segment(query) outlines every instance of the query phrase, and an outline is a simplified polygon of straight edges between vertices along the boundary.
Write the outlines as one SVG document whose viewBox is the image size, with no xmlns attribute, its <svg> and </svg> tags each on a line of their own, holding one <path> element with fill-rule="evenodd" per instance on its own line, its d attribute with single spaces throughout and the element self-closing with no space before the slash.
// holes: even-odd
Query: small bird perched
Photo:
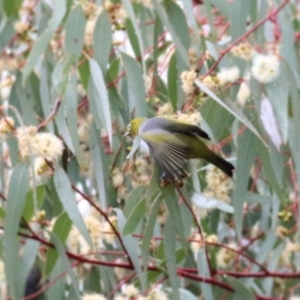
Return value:
<svg viewBox="0 0 300 300">
<path fill-rule="evenodd" d="M 186 176 L 185 170 L 187 166 L 187 159 L 202 158 L 216 166 L 229 176 L 232 177 L 233 175 L 234 166 L 213 152 L 207 147 L 202 138 L 209 140 L 209 136 L 198 126 L 179 121 L 171 117 L 155 117 L 150 119 L 144 118 L 134 118 L 128 125 L 125 135 L 136 136 L 140 136 L 148 146 L 150 151 L 150 154 L 158 165 L 162 173 L 161 179 L 169 181 L 179 181 Z"/>
</svg>

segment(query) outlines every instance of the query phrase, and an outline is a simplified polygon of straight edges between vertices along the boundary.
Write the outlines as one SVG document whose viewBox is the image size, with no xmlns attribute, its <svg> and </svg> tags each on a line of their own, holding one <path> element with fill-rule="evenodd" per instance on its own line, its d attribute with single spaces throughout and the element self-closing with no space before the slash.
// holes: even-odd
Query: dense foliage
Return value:
<svg viewBox="0 0 300 300">
<path fill-rule="evenodd" d="M 0 0 L 0 130 L 1 148 L 0 187 L 1 207 L 0 270 L 1 298 L 24 299 L 81 299 L 88 300 L 111 299 L 250 299 L 299 299 L 300 254 L 299 199 L 300 175 L 300 102 L 299 49 L 300 7 L 296 0 L 206 0 L 202 1 L 140 0 L 89 1 L 85 0 Z M 138 139 L 123 138 L 128 122 L 134 117 L 171 116 L 185 122 L 201 126 L 211 138 L 210 148 L 235 165 L 233 180 L 204 161 L 192 160 L 183 187 L 172 184 L 163 186 L 148 154 L 139 149 Z"/>
</svg>

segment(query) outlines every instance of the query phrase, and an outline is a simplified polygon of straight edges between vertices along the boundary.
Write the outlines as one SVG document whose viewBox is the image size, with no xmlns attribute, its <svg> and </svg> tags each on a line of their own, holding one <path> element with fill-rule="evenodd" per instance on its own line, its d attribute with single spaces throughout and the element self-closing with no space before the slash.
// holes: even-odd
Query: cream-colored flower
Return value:
<svg viewBox="0 0 300 300">
<path fill-rule="evenodd" d="M 137 295 L 139 291 L 133 284 L 128 284 L 124 287 L 123 291 L 124 292 L 122 293 L 128 297 L 132 297 L 137 296 Z"/>
<path fill-rule="evenodd" d="M 89 245 L 83 237 L 77 228 L 73 226 L 69 234 L 67 242 L 68 247 L 71 252 L 82 254 L 88 254 L 96 250 L 97 252 L 98 250 L 103 249 L 102 234 L 101 228 L 102 226 L 101 222 L 99 220 L 92 216 L 88 216 L 84 218 L 84 220 L 85 224 L 92 240 L 95 249 L 91 249 Z"/>
<path fill-rule="evenodd" d="M 51 133 L 45 132 L 41 133 L 37 133 L 33 138 L 33 144 L 32 144 L 34 152 L 38 155 L 51 161 L 56 160 L 61 156 L 64 149 L 63 143 L 62 142 L 58 137 Z"/>
<path fill-rule="evenodd" d="M 123 5 L 119 4 L 121 3 L 115 4 L 109 1 L 106 1 L 104 6 L 109 16 L 112 23 L 116 23 L 121 22 L 123 23 L 125 18 L 127 18 L 127 13 L 123 6 Z"/>
<path fill-rule="evenodd" d="M 87 293 L 82 296 L 82 300 L 106 300 L 106 297 L 104 295 L 100 294 L 95 294 L 97 293 L 89 294 Z"/>
<path fill-rule="evenodd" d="M 196 233 L 193 238 L 193 241 L 189 244 L 191 245 L 191 249 L 195 256 L 197 256 L 199 250 L 203 248 L 203 241 L 200 234 L 198 233 Z M 207 234 L 203 233 L 205 237 L 205 235 Z"/>
<path fill-rule="evenodd" d="M 1 118 L 0 121 L 0 137 L 3 136 L 5 136 L 10 133 L 14 130 L 14 123 L 15 125 L 14 119 L 8 116 L 4 118 Z"/>
<path fill-rule="evenodd" d="M 220 84 L 220 83 L 217 77 L 212 76 L 208 75 L 210 76 L 207 76 L 203 79 L 201 80 L 200 78 L 200 80 L 205 86 L 211 90 L 215 90 Z"/>
<path fill-rule="evenodd" d="M 220 85 L 224 85 L 227 83 L 232 83 L 236 81 L 239 77 L 240 72 L 237 66 L 232 66 L 234 67 L 227 68 L 223 68 L 217 73 L 217 77 L 220 84 Z"/>
<path fill-rule="evenodd" d="M 237 98 L 238 104 L 242 107 L 243 107 L 250 96 L 251 93 L 249 88 L 247 84 L 244 81 L 240 86 L 239 93 L 238 91 Z"/>
<path fill-rule="evenodd" d="M 158 116 L 171 115 L 173 112 L 173 108 L 171 103 L 167 102 L 168 103 L 165 103 L 158 108 L 157 116 L 158 114 Z"/>
<path fill-rule="evenodd" d="M 116 294 L 118 295 L 115 295 L 114 300 L 127 300 L 127 299 L 124 295 L 120 294 Z"/>
<path fill-rule="evenodd" d="M 16 132 L 16 136 L 18 141 L 18 147 L 21 158 L 24 159 L 29 158 L 30 154 L 31 151 L 33 155 L 34 154 L 33 143 L 34 138 L 37 132 L 37 127 L 33 126 L 28 126 L 26 127 L 21 127 L 17 128 Z"/>
<path fill-rule="evenodd" d="M 88 216 L 84 218 L 84 221 L 89 232 L 93 243 L 97 250 L 103 248 L 102 240 L 101 223 L 99 220 L 92 216 Z"/>
<path fill-rule="evenodd" d="M 211 243 L 217 243 L 218 241 L 218 237 L 214 234 L 210 234 L 212 235 L 208 235 L 205 239 L 206 242 Z"/>
<path fill-rule="evenodd" d="M 192 48 L 190 48 L 188 52 L 189 62 L 191 70 L 192 69 L 196 69 L 197 64 L 198 60 L 196 53 L 196 51 Z"/>
<path fill-rule="evenodd" d="M 233 47 L 231 50 L 231 52 L 233 55 L 245 60 L 251 60 L 255 52 L 254 51 L 252 47 L 249 43 L 242 43 L 238 45 Z"/>
<path fill-rule="evenodd" d="M 7 290 L 7 285 L 5 272 L 5 268 L 3 260 L 0 260 L 0 294 L 3 299 L 5 299 L 5 297 Z"/>
<path fill-rule="evenodd" d="M 137 0 L 137 2 L 142 4 L 143 5 L 147 8 L 152 9 L 153 7 L 152 1 L 150 0 Z"/>
<path fill-rule="evenodd" d="M 26 21 L 22 21 L 21 20 L 17 21 L 14 25 L 14 28 L 15 32 L 22 35 L 23 34 L 27 32 L 30 28 L 30 23 Z"/>
<path fill-rule="evenodd" d="M 295 252 L 300 252 L 300 244 L 298 243 L 293 242 L 289 240 L 288 240 L 285 247 L 284 251 L 282 251 L 280 258 L 280 264 L 284 265 L 285 266 L 290 266 L 292 262 L 292 257 Z"/>
<path fill-rule="evenodd" d="M 193 91 L 194 87 L 194 83 L 197 77 L 197 73 L 193 70 L 189 70 L 191 71 L 186 71 L 182 72 L 180 76 L 182 83 L 182 87 L 183 91 L 187 94 L 189 94 Z"/>
<path fill-rule="evenodd" d="M 117 200 L 119 204 L 122 201 L 126 201 L 126 200 L 128 196 L 128 190 L 126 186 L 124 185 L 120 186 L 117 190 Z"/>
<path fill-rule="evenodd" d="M 118 187 L 122 185 L 124 181 L 124 177 L 123 172 L 122 172 L 117 168 L 115 168 L 112 173 L 112 182 L 114 187 Z"/>
<path fill-rule="evenodd" d="M 232 179 L 222 172 L 220 169 L 213 165 L 210 165 L 207 170 L 206 177 L 207 187 L 204 193 L 207 197 L 210 197 L 215 198 L 228 204 L 231 200 L 229 196 L 230 189 L 232 188 Z"/>
<path fill-rule="evenodd" d="M 125 277 L 127 270 L 121 267 L 115 267 L 114 270 L 114 272 L 116 276 L 119 279 L 117 280 L 121 280 Z M 120 258 L 119 258 L 115 260 L 115 263 L 124 263 L 124 260 Z"/>
<path fill-rule="evenodd" d="M 283 239 L 287 237 L 286 236 L 291 232 L 288 229 L 283 226 L 279 225 L 280 226 L 277 226 L 275 231 L 277 236 Z"/>
<path fill-rule="evenodd" d="M 39 156 L 34 159 L 34 170 L 35 176 L 40 176 L 44 175 L 49 176 L 52 172 L 52 170 L 51 165 L 48 164 L 52 162 L 47 162 L 44 157 Z"/>
<path fill-rule="evenodd" d="M 237 256 L 236 252 L 230 250 L 226 248 L 222 247 L 218 252 L 216 256 L 216 259 L 218 267 L 225 269 L 230 267 L 233 263 Z M 234 250 L 237 250 L 237 246 L 235 243 L 231 243 L 227 245 L 230 248 Z"/>
<path fill-rule="evenodd" d="M 8 100 L 9 97 L 11 92 L 11 89 L 15 81 L 15 76 L 10 74 L 8 74 L 3 78 L 1 79 L 0 86 L 0 91 L 2 100 Z M 1 60 L 0 63 L 0 72 L 1 70 L 1 69 L 6 70 L 7 70 L 11 67 L 10 66 L 9 62 L 14 60 L 9 59 L 4 62 L 4 66 L 1 66 Z M 16 69 L 16 68 L 17 67 L 13 68 Z"/>
<path fill-rule="evenodd" d="M 200 112 L 196 111 L 190 114 L 185 114 L 179 113 L 174 117 L 178 120 L 182 122 L 195 125 L 199 125 L 200 121 L 202 120 L 202 116 L 201 116 Z"/>
<path fill-rule="evenodd" d="M 81 5 L 84 13 L 87 18 L 93 18 L 98 16 L 101 12 L 102 11 L 102 7 L 97 5 L 96 3 L 88 1 L 84 1 Z"/>
<path fill-rule="evenodd" d="M 115 241 L 115 234 L 109 222 L 105 221 L 106 222 L 103 222 L 101 226 L 102 230 L 103 238 L 106 243 L 113 245 Z M 116 226 L 117 222 L 117 217 L 115 216 L 110 216 L 109 219 L 112 225 L 115 226 Z"/>
<path fill-rule="evenodd" d="M 270 82 L 274 80 L 278 77 L 280 69 L 280 62 L 277 56 L 273 55 L 266 55 L 258 54 L 254 56 L 254 57 L 251 69 L 251 73 L 254 78 L 261 83 L 266 83 Z"/>
<path fill-rule="evenodd" d="M 84 38 L 85 45 L 89 47 L 93 45 L 93 39 L 94 31 L 96 23 L 96 18 L 92 18 L 88 19 L 85 30 L 85 40 Z"/>
<path fill-rule="evenodd" d="M 80 169 L 80 173 L 83 177 L 84 176 L 88 178 L 91 177 L 94 171 L 94 166 L 92 162 L 92 159 L 90 151 L 83 151 L 81 156 L 81 160 L 79 162 Z M 84 145 L 80 145 L 82 146 Z M 84 147 L 80 147 L 82 148 Z"/>
</svg>

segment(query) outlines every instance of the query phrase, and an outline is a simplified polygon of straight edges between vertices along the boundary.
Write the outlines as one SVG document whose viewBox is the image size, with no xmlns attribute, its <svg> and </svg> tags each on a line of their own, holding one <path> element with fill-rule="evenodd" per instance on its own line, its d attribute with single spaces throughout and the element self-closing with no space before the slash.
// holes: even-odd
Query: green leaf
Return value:
<svg viewBox="0 0 300 300">
<path fill-rule="evenodd" d="M 211 258 L 205 254 L 210 252 L 207 251 L 207 253 L 204 248 L 200 248 L 198 251 L 196 264 L 197 263 L 198 274 L 204 277 L 205 278 L 210 278 L 210 272 L 208 260 Z M 201 286 L 205 299 L 213 299 L 215 298 L 213 292 L 212 287 L 211 285 L 204 282 L 201 282 Z"/>
<path fill-rule="evenodd" d="M 2 23 L 0 27 L 0 37 L 1 35 L 0 44 L 0 50 L 1 54 L 3 50 L 4 49 L 15 34 L 14 27 L 14 20 L 9 19 L 7 20 L 6 20 L 4 24 Z M 11 3 L 11 2 L 12 1 L 8 0 L 7 1 Z"/>
<path fill-rule="evenodd" d="M 26 64 L 23 70 L 23 83 L 25 82 L 28 76 L 31 72 L 35 66 L 38 60 L 43 53 L 46 49 L 53 35 L 60 24 L 66 12 L 66 0 L 53 0 L 53 14 L 52 18 L 49 23 L 46 30 L 38 37 L 33 46 L 27 59 Z"/>
<path fill-rule="evenodd" d="M 6 214 L 6 210 L 5 212 L 4 208 L 0 207 L 0 219 L 1 221 L 5 218 Z"/>
<path fill-rule="evenodd" d="M 96 23 L 94 31 L 93 39 L 94 59 L 97 61 L 101 68 L 104 75 L 106 72 L 109 59 L 109 55 L 111 50 L 112 42 L 112 38 L 111 25 L 109 17 L 105 10 L 103 10 L 99 16 Z"/>
<path fill-rule="evenodd" d="M 49 78 L 50 76 L 47 68 L 46 63 L 44 63 L 41 69 L 41 75 L 39 89 L 40 96 L 42 109 L 43 111 L 44 117 L 49 116 L 51 112 L 51 107 L 52 103 L 51 99 L 50 90 Z M 47 125 L 49 132 L 54 132 L 54 129 L 53 122 L 49 122 Z"/>
<path fill-rule="evenodd" d="M 67 123 L 65 109 L 66 111 L 66 104 L 67 103 L 63 102 L 55 117 L 55 122 L 59 131 L 61 136 L 62 136 L 64 141 L 72 153 L 76 152 L 74 150 L 74 149 L 68 124 Z M 63 99 L 67 98 L 66 97 L 70 96 L 70 90 L 67 91 L 69 92 L 64 94 Z"/>
<path fill-rule="evenodd" d="M 91 72 L 90 84 L 93 84 L 93 97 L 89 98 L 90 102 L 92 102 L 94 107 L 97 111 L 92 111 L 93 115 L 97 114 L 97 118 L 94 119 L 98 127 L 103 126 L 106 130 L 110 144 L 112 143 L 112 124 L 110 110 L 110 106 L 106 86 L 103 75 L 101 69 L 98 64 L 94 59 L 89 59 L 90 72 Z M 98 123 L 100 119 L 100 123 Z"/>
<path fill-rule="evenodd" d="M 63 265 L 65 272 L 66 270 L 71 278 L 72 286 L 76 299 L 81 299 L 80 294 L 77 279 L 72 269 L 68 258 L 65 252 L 64 248 L 62 244 L 58 238 L 54 233 L 50 232 L 48 232 L 51 238 L 51 241 L 54 245 L 61 259 L 61 264 Z"/>
<path fill-rule="evenodd" d="M 264 146 L 260 144 L 259 146 L 259 150 L 260 156 L 265 174 L 266 174 L 268 181 L 274 190 L 278 197 L 282 202 L 285 201 L 285 195 L 282 190 L 282 188 L 279 183 L 275 173 L 274 174 L 274 169 L 272 165 L 270 157 L 270 153 L 268 151 Z"/>
<path fill-rule="evenodd" d="M 179 281 L 177 276 L 176 263 L 176 255 L 174 250 L 176 249 L 176 236 L 177 238 L 176 231 L 174 226 L 174 222 L 171 220 L 175 217 L 171 215 L 170 215 L 166 222 L 166 223 L 164 227 L 164 236 L 165 254 L 168 276 L 169 280 L 171 284 L 172 290 L 172 299 L 180 299 L 179 294 Z"/>
<path fill-rule="evenodd" d="M 129 100 L 129 107 L 130 111 L 135 110 L 135 115 L 139 117 L 143 117 L 147 116 L 146 94 L 144 84 L 142 70 L 137 62 L 133 58 L 126 54 L 122 52 L 122 58 L 127 77 L 128 82 Z"/>
<path fill-rule="evenodd" d="M 29 180 L 28 163 L 20 163 L 13 169 L 10 181 L 7 199 L 7 205 L 5 223 L 5 228 L 3 236 L 4 258 L 6 279 L 10 290 L 10 294 L 13 299 L 20 299 L 23 295 L 23 291 L 19 284 L 18 279 L 19 268 L 18 261 L 18 257 L 19 243 L 17 235 L 19 227 L 19 224 L 25 203 L 26 196 L 29 186 Z"/>
<path fill-rule="evenodd" d="M 180 54 L 180 55 L 186 66 L 189 66 L 188 53 L 186 46 L 180 38 L 177 33 L 178 28 L 174 27 L 173 26 L 172 22 L 170 21 L 168 17 L 169 17 L 167 12 L 162 4 L 157 0 L 153 0 L 153 4 L 156 12 L 159 17 L 164 25 L 170 33 L 173 41 L 174 41 L 176 48 Z M 173 17 L 173 15 L 170 16 Z"/>
<path fill-rule="evenodd" d="M 7 16 L 7 17 L 11 17 L 13 15 L 17 15 L 20 7 L 23 1 L 21 0 L 3 0 L 3 7 Z"/>
<path fill-rule="evenodd" d="M 280 72 L 278 78 L 274 81 L 265 85 L 266 91 L 271 103 L 277 117 L 277 123 L 279 126 L 281 134 L 283 138 L 283 142 L 286 143 L 288 138 L 288 100 L 290 83 L 286 69 L 286 65 L 282 62 Z"/>
<path fill-rule="evenodd" d="M 77 79 L 74 75 L 74 77 L 72 77 L 67 86 L 65 93 L 63 97 L 63 108 L 65 113 L 65 117 L 67 120 L 68 130 L 70 135 L 70 139 L 69 143 L 73 146 L 69 150 L 73 149 L 76 157 L 79 162 L 81 158 L 81 151 L 79 141 L 78 133 L 77 114 L 77 103 L 78 105 L 76 90 Z"/>
<path fill-rule="evenodd" d="M 126 27 L 126 31 L 128 35 L 132 49 L 133 49 L 136 58 L 141 56 L 141 51 L 140 49 L 138 37 L 137 38 L 136 32 L 130 19 L 126 19 L 126 24 L 125 22 Z"/>
<path fill-rule="evenodd" d="M 209 89 L 202 83 L 198 80 L 194 81 L 198 87 L 210 97 L 224 108 L 239 120 L 250 130 L 264 143 L 266 143 L 264 141 L 257 130 L 246 117 L 236 105 L 232 102 L 228 100 L 226 105 L 226 103 L 225 103 Z"/>
<path fill-rule="evenodd" d="M 178 198 L 174 190 L 174 186 L 166 186 L 168 187 L 161 188 L 161 191 L 171 217 L 171 221 L 173 222 L 173 226 L 176 230 L 176 231 L 180 238 L 183 247 L 187 249 L 187 243 L 186 238 L 184 235 L 184 227 L 182 218 L 178 202 Z"/>
<path fill-rule="evenodd" d="M 126 202 L 123 211 L 124 215 L 128 220 L 129 216 L 132 212 L 140 199 L 144 197 L 142 194 L 143 193 L 145 188 L 144 186 L 141 186 L 131 191 L 126 200 Z"/>
<path fill-rule="evenodd" d="M 138 23 L 137 18 L 135 15 L 132 3 L 130 0 L 122 0 L 122 2 L 127 13 L 131 21 L 135 31 L 139 44 L 139 46 L 141 54 L 141 60 L 143 67 L 144 72 L 146 72 L 145 62 L 144 55 L 144 48 L 143 41 L 139 24 Z"/>
<path fill-rule="evenodd" d="M 32 190 L 30 190 L 27 194 L 26 196 L 25 205 L 23 213 L 23 218 L 27 221 L 31 221 L 29 220 L 33 217 L 35 208 L 34 207 L 34 191 Z M 45 197 L 45 189 L 44 185 L 42 185 L 37 187 L 35 192 L 36 194 L 37 204 L 36 202 L 37 206 L 36 208 L 39 209 L 42 205 L 44 201 Z"/>
<path fill-rule="evenodd" d="M 272 251 L 273 248 L 277 240 L 277 237 L 273 229 L 270 228 L 270 230 L 265 232 L 266 239 L 263 241 L 258 245 L 260 250 L 258 251 L 256 256 L 255 259 L 257 263 L 261 264 L 265 263 L 265 261 Z M 254 280 L 254 278 L 249 278 L 245 280 L 245 285 L 247 286 L 251 286 Z M 253 265 L 249 272 L 256 272 L 260 269 L 258 265 Z"/>
<path fill-rule="evenodd" d="M 144 217 L 144 216 L 146 212 L 146 203 L 144 198 L 143 198 L 139 200 L 139 201 L 128 217 L 126 222 L 124 226 L 123 233 L 124 236 L 130 234 L 134 233 L 134 232 L 136 228 L 140 223 Z"/>
<path fill-rule="evenodd" d="M 72 225 L 72 222 L 66 212 L 65 212 L 59 216 L 55 222 L 53 228 L 52 232 L 55 234 L 63 245 L 66 241 L 68 236 Z M 51 273 L 56 263 L 59 256 L 58 257 L 58 252 L 53 248 L 49 247 L 47 253 L 45 267 L 45 272 L 48 276 Z"/>
<path fill-rule="evenodd" d="M 24 292 L 25 287 L 28 276 L 30 273 L 34 265 L 39 248 L 40 244 L 38 241 L 27 239 L 26 242 L 25 247 L 22 249 L 21 256 L 19 259 L 19 263 L 18 266 L 19 270 L 22 270 L 22 272 L 18 272 L 18 281 L 20 292 Z"/>
<path fill-rule="evenodd" d="M 141 262 L 139 256 L 139 244 L 138 240 L 131 236 L 122 237 L 122 239 L 126 249 L 133 264 L 139 280 L 143 290 L 146 288 L 146 280 L 145 273 L 142 269 Z M 117 209 L 115 209 L 115 210 L 117 214 L 117 223 L 119 232 L 123 232 L 126 221 L 126 220 L 121 210 Z"/>
<path fill-rule="evenodd" d="M 282 36 L 280 51 L 280 56 L 283 57 L 283 62 L 287 63 L 293 75 L 293 81 L 295 81 L 297 87 L 300 88 L 300 66 L 297 52 L 297 48 L 295 47 L 294 38 L 294 28 L 293 24 L 289 21 L 292 16 L 291 10 L 287 9 L 278 14 L 279 24 L 281 32 L 281 38 Z"/>
<path fill-rule="evenodd" d="M 30 80 L 28 80 L 29 82 L 26 86 L 22 86 L 21 78 L 18 74 L 16 82 L 16 91 L 18 99 L 19 99 L 18 104 L 20 105 L 22 117 L 24 121 L 25 125 L 36 125 L 37 123 L 35 116 L 34 107 L 34 97 L 32 93 L 31 85 L 30 84 Z"/>
<path fill-rule="evenodd" d="M 198 300 L 199 298 L 190 291 L 186 289 L 180 288 L 179 287 L 180 299 L 189 300 Z"/>
<path fill-rule="evenodd" d="M 238 237 L 241 238 L 242 231 L 243 211 L 244 202 L 246 199 L 244 197 L 247 191 L 250 174 L 250 170 L 254 160 L 257 150 L 258 146 L 257 139 L 254 135 L 250 130 L 246 130 L 243 134 L 239 136 L 238 140 L 237 155 L 237 160 L 235 172 L 235 187 L 233 193 L 234 217 L 237 234 Z"/>
<path fill-rule="evenodd" d="M 106 189 L 105 180 L 108 170 L 105 166 L 105 155 L 103 151 L 102 147 L 100 147 L 97 136 L 97 132 L 95 127 L 92 123 L 90 134 L 89 145 L 93 164 L 95 173 L 95 177 L 99 196 L 102 209 L 107 209 L 108 205 L 109 205 L 108 202 L 106 193 Z"/>
<path fill-rule="evenodd" d="M 142 253 L 143 267 L 146 273 L 147 273 L 148 263 L 149 263 L 148 259 L 150 248 L 150 244 L 153 234 L 153 232 L 158 215 L 159 211 L 163 198 L 161 197 L 157 197 L 153 202 L 150 208 L 150 211 L 147 223 L 146 224 L 143 234 L 141 250 Z"/>
<path fill-rule="evenodd" d="M 89 63 L 85 56 L 81 56 L 80 58 L 80 62 L 81 62 L 78 67 L 78 69 L 81 81 L 83 86 L 86 92 L 87 90 L 88 92 L 88 85 L 90 76 L 90 72 Z"/>
<path fill-rule="evenodd" d="M 232 40 L 234 40 L 240 37 L 245 32 L 247 23 L 247 18 L 249 14 L 251 5 L 254 5 L 249 1 L 237 0 L 231 3 L 230 4 L 230 9 L 228 9 L 229 13 L 229 19 L 231 23 L 230 29 L 232 38 Z"/>
<path fill-rule="evenodd" d="M 178 84 L 177 78 L 178 80 L 177 68 L 177 64 L 176 53 L 173 53 L 172 57 L 171 57 L 168 69 L 168 90 L 170 101 L 174 110 L 177 111 L 178 107 L 177 106 L 178 99 L 177 98 L 177 87 L 179 83 Z"/>
<path fill-rule="evenodd" d="M 77 60 L 75 56 L 73 55 L 65 55 L 64 57 L 55 64 L 55 67 L 51 75 L 52 83 L 57 94 L 61 97 L 63 96 L 65 92 L 69 82 L 70 72 L 71 74 L 71 69 L 76 62 Z"/>
<path fill-rule="evenodd" d="M 254 296 L 256 295 L 249 289 L 240 281 L 232 277 L 227 277 L 226 279 L 231 286 L 234 290 L 234 298 L 235 300 L 242 299 L 249 300 L 253 300 L 258 299 Z"/>
<path fill-rule="evenodd" d="M 180 38 L 179 39 L 186 50 L 188 50 L 190 45 L 190 37 L 189 30 L 186 17 L 183 12 L 181 8 L 175 2 L 169 1 L 164 1 L 165 11 L 168 17 L 170 24 L 176 33 L 176 39 Z M 179 48 L 177 45 L 177 49 L 181 55 Z M 186 61 L 184 57 L 182 57 L 182 58 L 184 62 Z M 171 36 L 172 34 L 170 30 Z"/>
<path fill-rule="evenodd" d="M 275 272 L 278 265 L 278 262 L 280 258 L 284 255 L 283 251 L 284 251 L 286 246 L 285 243 L 280 243 L 272 252 L 271 256 L 272 256 L 268 264 L 267 269 L 272 272 Z M 263 278 L 261 287 L 262 286 L 266 294 L 267 295 L 271 295 L 274 288 L 275 278 L 269 277 L 267 278 Z"/>
<path fill-rule="evenodd" d="M 73 54 L 78 57 L 81 55 L 81 52 L 84 44 L 84 40 L 86 21 L 81 5 L 78 5 L 70 12 L 66 22 L 65 29 L 65 49 L 66 53 Z"/>
<path fill-rule="evenodd" d="M 65 172 L 61 167 L 57 165 L 55 170 L 54 177 L 54 182 L 56 190 L 61 202 L 63 205 L 65 210 L 72 221 L 81 233 L 89 245 L 92 247 L 92 241 L 88 231 L 83 220 L 82 216 L 79 211 L 73 192 L 71 188 L 71 184 Z"/>
<path fill-rule="evenodd" d="M 54 269 L 49 277 L 48 276 L 49 280 L 50 281 L 54 283 L 46 290 L 46 296 L 48 300 L 53 299 L 65 299 L 66 278 L 66 276 L 61 277 L 59 280 L 54 280 L 60 276 L 65 272 L 65 266 L 62 262 L 64 258 L 59 257 L 56 264 Z"/>
</svg>

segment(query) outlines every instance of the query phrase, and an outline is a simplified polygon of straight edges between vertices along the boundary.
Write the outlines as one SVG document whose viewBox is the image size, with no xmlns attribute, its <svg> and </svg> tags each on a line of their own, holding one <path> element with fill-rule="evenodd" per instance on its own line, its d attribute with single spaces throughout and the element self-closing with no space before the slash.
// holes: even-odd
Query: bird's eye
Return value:
<svg viewBox="0 0 300 300">
<path fill-rule="evenodd" d="M 127 130 L 130 131 L 131 129 L 131 124 L 128 124 L 127 126 Z"/>
</svg>

